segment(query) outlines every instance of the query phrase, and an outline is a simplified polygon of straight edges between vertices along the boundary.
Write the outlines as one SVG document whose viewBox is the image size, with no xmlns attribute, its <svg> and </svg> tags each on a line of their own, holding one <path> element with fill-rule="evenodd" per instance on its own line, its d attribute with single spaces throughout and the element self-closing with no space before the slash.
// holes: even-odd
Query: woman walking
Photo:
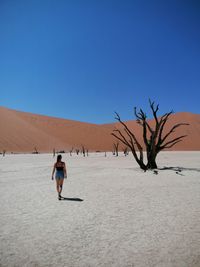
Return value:
<svg viewBox="0 0 200 267">
<path fill-rule="evenodd" d="M 60 161 L 62 160 L 62 156 L 60 155 L 57 156 L 57 161 L 54 165 L 52 173 L 52 181 L 54 178 L 54 174 L 56 169 L 56 176 L 55 174 L 56 183 L 56 187 L 58 194 L 58 199 L 60 200 L 62 199 L 61 194 L 63 186 L 64 178 L 68 177 L 67 176 L 67 174 L 65 162 Z"/>
</svg>

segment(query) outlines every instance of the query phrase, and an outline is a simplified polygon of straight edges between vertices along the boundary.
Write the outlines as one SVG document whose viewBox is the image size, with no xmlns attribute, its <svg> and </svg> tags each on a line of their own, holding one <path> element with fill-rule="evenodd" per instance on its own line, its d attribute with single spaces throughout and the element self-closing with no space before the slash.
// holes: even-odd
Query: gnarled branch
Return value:
<svg viewBox="0 0 200 267">
<path fill-rule="evenodd" d="M 190 124 L 187 123 L 179 123 L 175 125 L 171 128 L 171 129 L 164 137 L 161 141 L 161 144 L 173 133 L 175 129 L 181 126 L 188 125 Z"/>
<path fill-rule="evenodd" d="M 188 135 L 184 135 L 180 136 L 176 138 L 174 138 L 174 139 L 169 141 L 161 146 L 160 148 L 162 149 L 169 148 L 168 145 L 172 145 L 169 147 L 171 147 L 177 143 L 177 141 L 180 142 L 182 138 L 186 137 Z"/>
</svg>

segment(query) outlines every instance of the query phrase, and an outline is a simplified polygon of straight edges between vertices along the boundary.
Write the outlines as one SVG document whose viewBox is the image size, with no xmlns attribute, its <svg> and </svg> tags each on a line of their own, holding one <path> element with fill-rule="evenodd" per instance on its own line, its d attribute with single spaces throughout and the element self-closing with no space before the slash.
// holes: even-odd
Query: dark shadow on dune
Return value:
<svg viewBox="0 0 200 267">
<path fill-rule="evenodd" d="M 172 170 L 176 172 L 178 174 L 179 174 L 183 171 L 193 171 L 200 172 L 200 168 L 192 168 L 178 167 L 180 166 L 174 167 L 168 167 L 164 166 L 163 168 L 157 168 L 160 170 Z"/>
<path fill-rule="evenodd" d="M 76 198 L 71 198 L 65 197 L 61 197 L 61 200 L 74 201 L 82 202 L 83 200 L 84 199 Z"/>
</svg>

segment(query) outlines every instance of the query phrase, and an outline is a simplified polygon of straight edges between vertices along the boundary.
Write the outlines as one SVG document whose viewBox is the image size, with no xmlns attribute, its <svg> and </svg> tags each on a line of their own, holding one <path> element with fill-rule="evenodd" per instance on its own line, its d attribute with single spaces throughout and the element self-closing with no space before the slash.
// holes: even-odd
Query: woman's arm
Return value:
<svg viewBox="0 0 200 267">
<path fill-rule="evenodd" d="M 53 168 L 52 175 L 52 181 L 54 178 L 54 176 L 56 165 L 55 163 Z"/>
<path fill-rule="evenodd" d="M 64 164 L 64 177 L 67 178 L 67 171 L 65 163 Z"/>
</svg>

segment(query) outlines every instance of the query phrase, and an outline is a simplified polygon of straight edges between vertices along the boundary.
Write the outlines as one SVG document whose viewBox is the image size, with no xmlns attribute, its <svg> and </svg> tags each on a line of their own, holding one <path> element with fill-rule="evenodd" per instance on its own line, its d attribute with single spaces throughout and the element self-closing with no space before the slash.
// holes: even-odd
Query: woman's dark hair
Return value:
<svg viewBox="0 0 200 267">
<path fill-rule="evenodd" d="M 57 158 L 57 162 L 60 162 L 62 158 L 62 155 L 58 155 Z"/>
</svg>

